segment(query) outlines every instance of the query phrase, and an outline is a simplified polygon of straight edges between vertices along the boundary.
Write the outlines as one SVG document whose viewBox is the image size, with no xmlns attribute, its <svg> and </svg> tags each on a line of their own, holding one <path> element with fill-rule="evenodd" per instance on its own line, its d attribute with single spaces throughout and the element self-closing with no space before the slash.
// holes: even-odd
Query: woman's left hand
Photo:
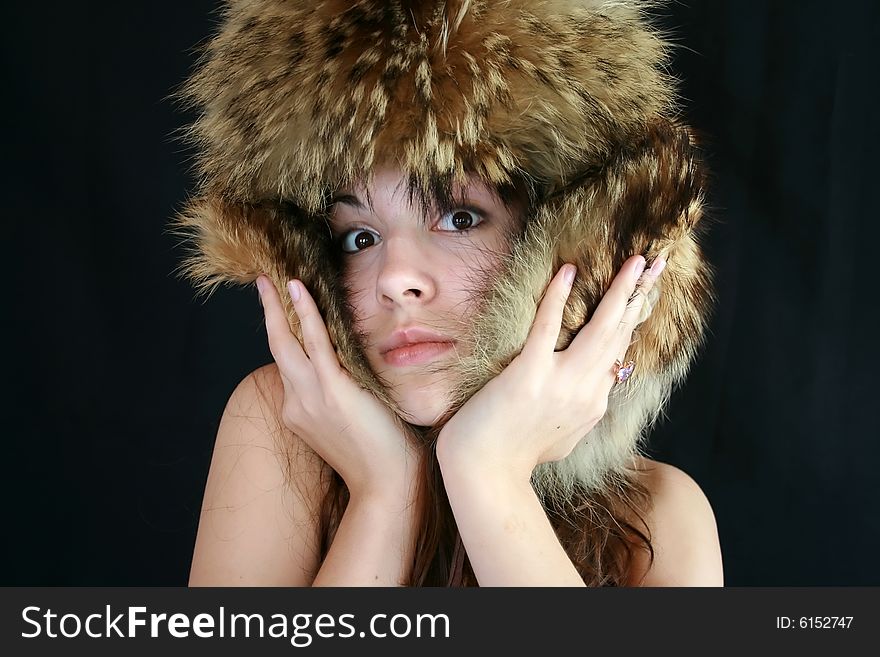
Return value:
<svg viewBox="0 0 880 657">
<path fill-rule="evenodd" d="M 536 464 L 565 458 L 606 413 L 609 393 L 616 380 L 615 360 L 623 362 L 645 302 L 645 294 L 633 294 L 638 289 L 649 291 L 666 264 L 660 257 L 644 275 L 645 259 L 636 255 L 626 261 L 591 318 L 565 350 L 554 351 L 560 330 L 564 308 L 570 293 L 576 267 L 570 264 L 564 265 L 552 280 L 539 306 L 525 346 L 501 374 L 491 380 L 459 409 L 443 428 L 437 442 L 437 457 L 443 467 L 465 464 L 528 480 Z"/>
</svg>

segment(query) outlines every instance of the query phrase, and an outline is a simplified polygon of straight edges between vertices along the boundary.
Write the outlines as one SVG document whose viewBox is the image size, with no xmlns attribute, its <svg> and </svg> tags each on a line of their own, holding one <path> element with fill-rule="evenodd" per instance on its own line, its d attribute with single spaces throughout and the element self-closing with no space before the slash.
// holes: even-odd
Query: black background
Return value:
<svg viewBox="0 0 880 657">
<path fill-rule="evenodd" d="M 3 450 L 3 585 L 184 585 L 187 580 L 200 503 L 217 425 L 229 393 L 248 372 L 270 361 L 255 289 L 223 289 L 203 305 L 174 273 L 183 253 L 166 224 L 193 188 L 190 155 L 173 136 L 191 117 L 166 98 L 192 70 L 199 45 L 215 30 L 217 2 L 16 3 L 3 18 L 4 252 L 7 273 Z M 716 222 L 704 244 L 717 271 L 718 304 L 708 344 L 651 439 L 651 455 L 685 469 L 702 487 L 716 512 L 728 586 L 878 585 L 876 558 L 880 533 L 875 386 L 878 217 L 872 196 L 878 172 L 877 82 L 880 11 L 874 2 L 692 2 L 662 8 L 659 21 L 672 28 L 686 120 L 701 130 L 713 178 L 710 201 Z"/>
</svg>

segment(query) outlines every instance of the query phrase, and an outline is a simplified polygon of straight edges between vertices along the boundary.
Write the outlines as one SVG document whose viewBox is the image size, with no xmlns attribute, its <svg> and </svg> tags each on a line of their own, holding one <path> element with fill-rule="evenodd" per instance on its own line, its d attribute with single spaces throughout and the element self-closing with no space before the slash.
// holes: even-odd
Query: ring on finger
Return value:
<svg viewBox="0 0 880 657">
<path fill-rule="evenodd" d="M 620 359 L 616 359 L 614 364 L 613 371 L 615 375 L 616 383 L 624 383 L 629 379 L 635 368 L 635 362 L 631 360 L 625 362 Z"/>
</svg>

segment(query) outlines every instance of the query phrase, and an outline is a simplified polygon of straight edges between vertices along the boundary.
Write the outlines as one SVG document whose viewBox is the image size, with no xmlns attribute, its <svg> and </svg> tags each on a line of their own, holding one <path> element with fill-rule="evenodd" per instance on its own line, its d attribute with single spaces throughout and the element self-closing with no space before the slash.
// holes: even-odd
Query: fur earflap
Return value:
<svg viewBox="0 0 880 657">
<path fill-rule="evenodd" d="M 653 309 L 627 354 L 639 364 L 628 383 L 615 388 L 605 417 L 567 460 L 543 466 L 535 473 L 535 484 L 546 495 L 567 496 L 573 489 L 606 490 L 623 478 L 647 426 L 657 418 L 673 386 L 683 378 L 702 341 L 711 303 L 710 270 L 698 246 L 704 179 L 693 135 L 676 117 L 673 83 L 665 71 L 668 46 L 643 15 L 643 3 L 626 0 L 454 0 L 368 0 L 305 2 L 274 0 L 234 0 L 225 7 L 224 22 L 182 94 L 200 113 L 189 134 L 198 148 L 199 192 L 174 225 L 194 243 L 182 270 L 205 292 L 222 282 L 251 283 L 261 271 L 271 274 L 280 288 L 289 278 L 302 278 L 321 307 L 342 363 L 360 383 L 393 408 L 390 397 L 361 354 L 338 277 L 339 267 L 323 217 L 330 193 L 338 187 L 368 180 L 379 164 L 397 166 L 426 195 L 475 175 L 494 186 L 525 180 L 533 194 L 533 212 L 473 326 L 471 354 L 454 367 L 463 383 L 450 408 L 454 412 L 522 349 L 543 291 L 562 263 L 575 262 L 579 272 L 566 312 L 558 347 L 563 348 L 590 316 L 624 260 L 634 254 L 668 258 L 668 266 L 653 292 Z M 291 308 L 291 325 L 300 333 Z"/>
</svg>

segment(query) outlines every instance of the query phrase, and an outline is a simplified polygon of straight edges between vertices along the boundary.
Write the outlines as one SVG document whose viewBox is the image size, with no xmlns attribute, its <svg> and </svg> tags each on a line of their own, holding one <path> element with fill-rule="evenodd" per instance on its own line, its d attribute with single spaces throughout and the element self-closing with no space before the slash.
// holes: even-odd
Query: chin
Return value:
<svg viewBox="0 0 880 657">
<path fill-rule="evenodd" d="M 447 410 L 446 406 L 441 399 L 443 397 L 434 393 L 430 395 L 430 399 L 420 399 L 416 396 L 408 396 L 398 401 L 398 409 L 402 418 L 413 425 L 425 427 L 430 427 L 435 426 Z"/>
</svg>

